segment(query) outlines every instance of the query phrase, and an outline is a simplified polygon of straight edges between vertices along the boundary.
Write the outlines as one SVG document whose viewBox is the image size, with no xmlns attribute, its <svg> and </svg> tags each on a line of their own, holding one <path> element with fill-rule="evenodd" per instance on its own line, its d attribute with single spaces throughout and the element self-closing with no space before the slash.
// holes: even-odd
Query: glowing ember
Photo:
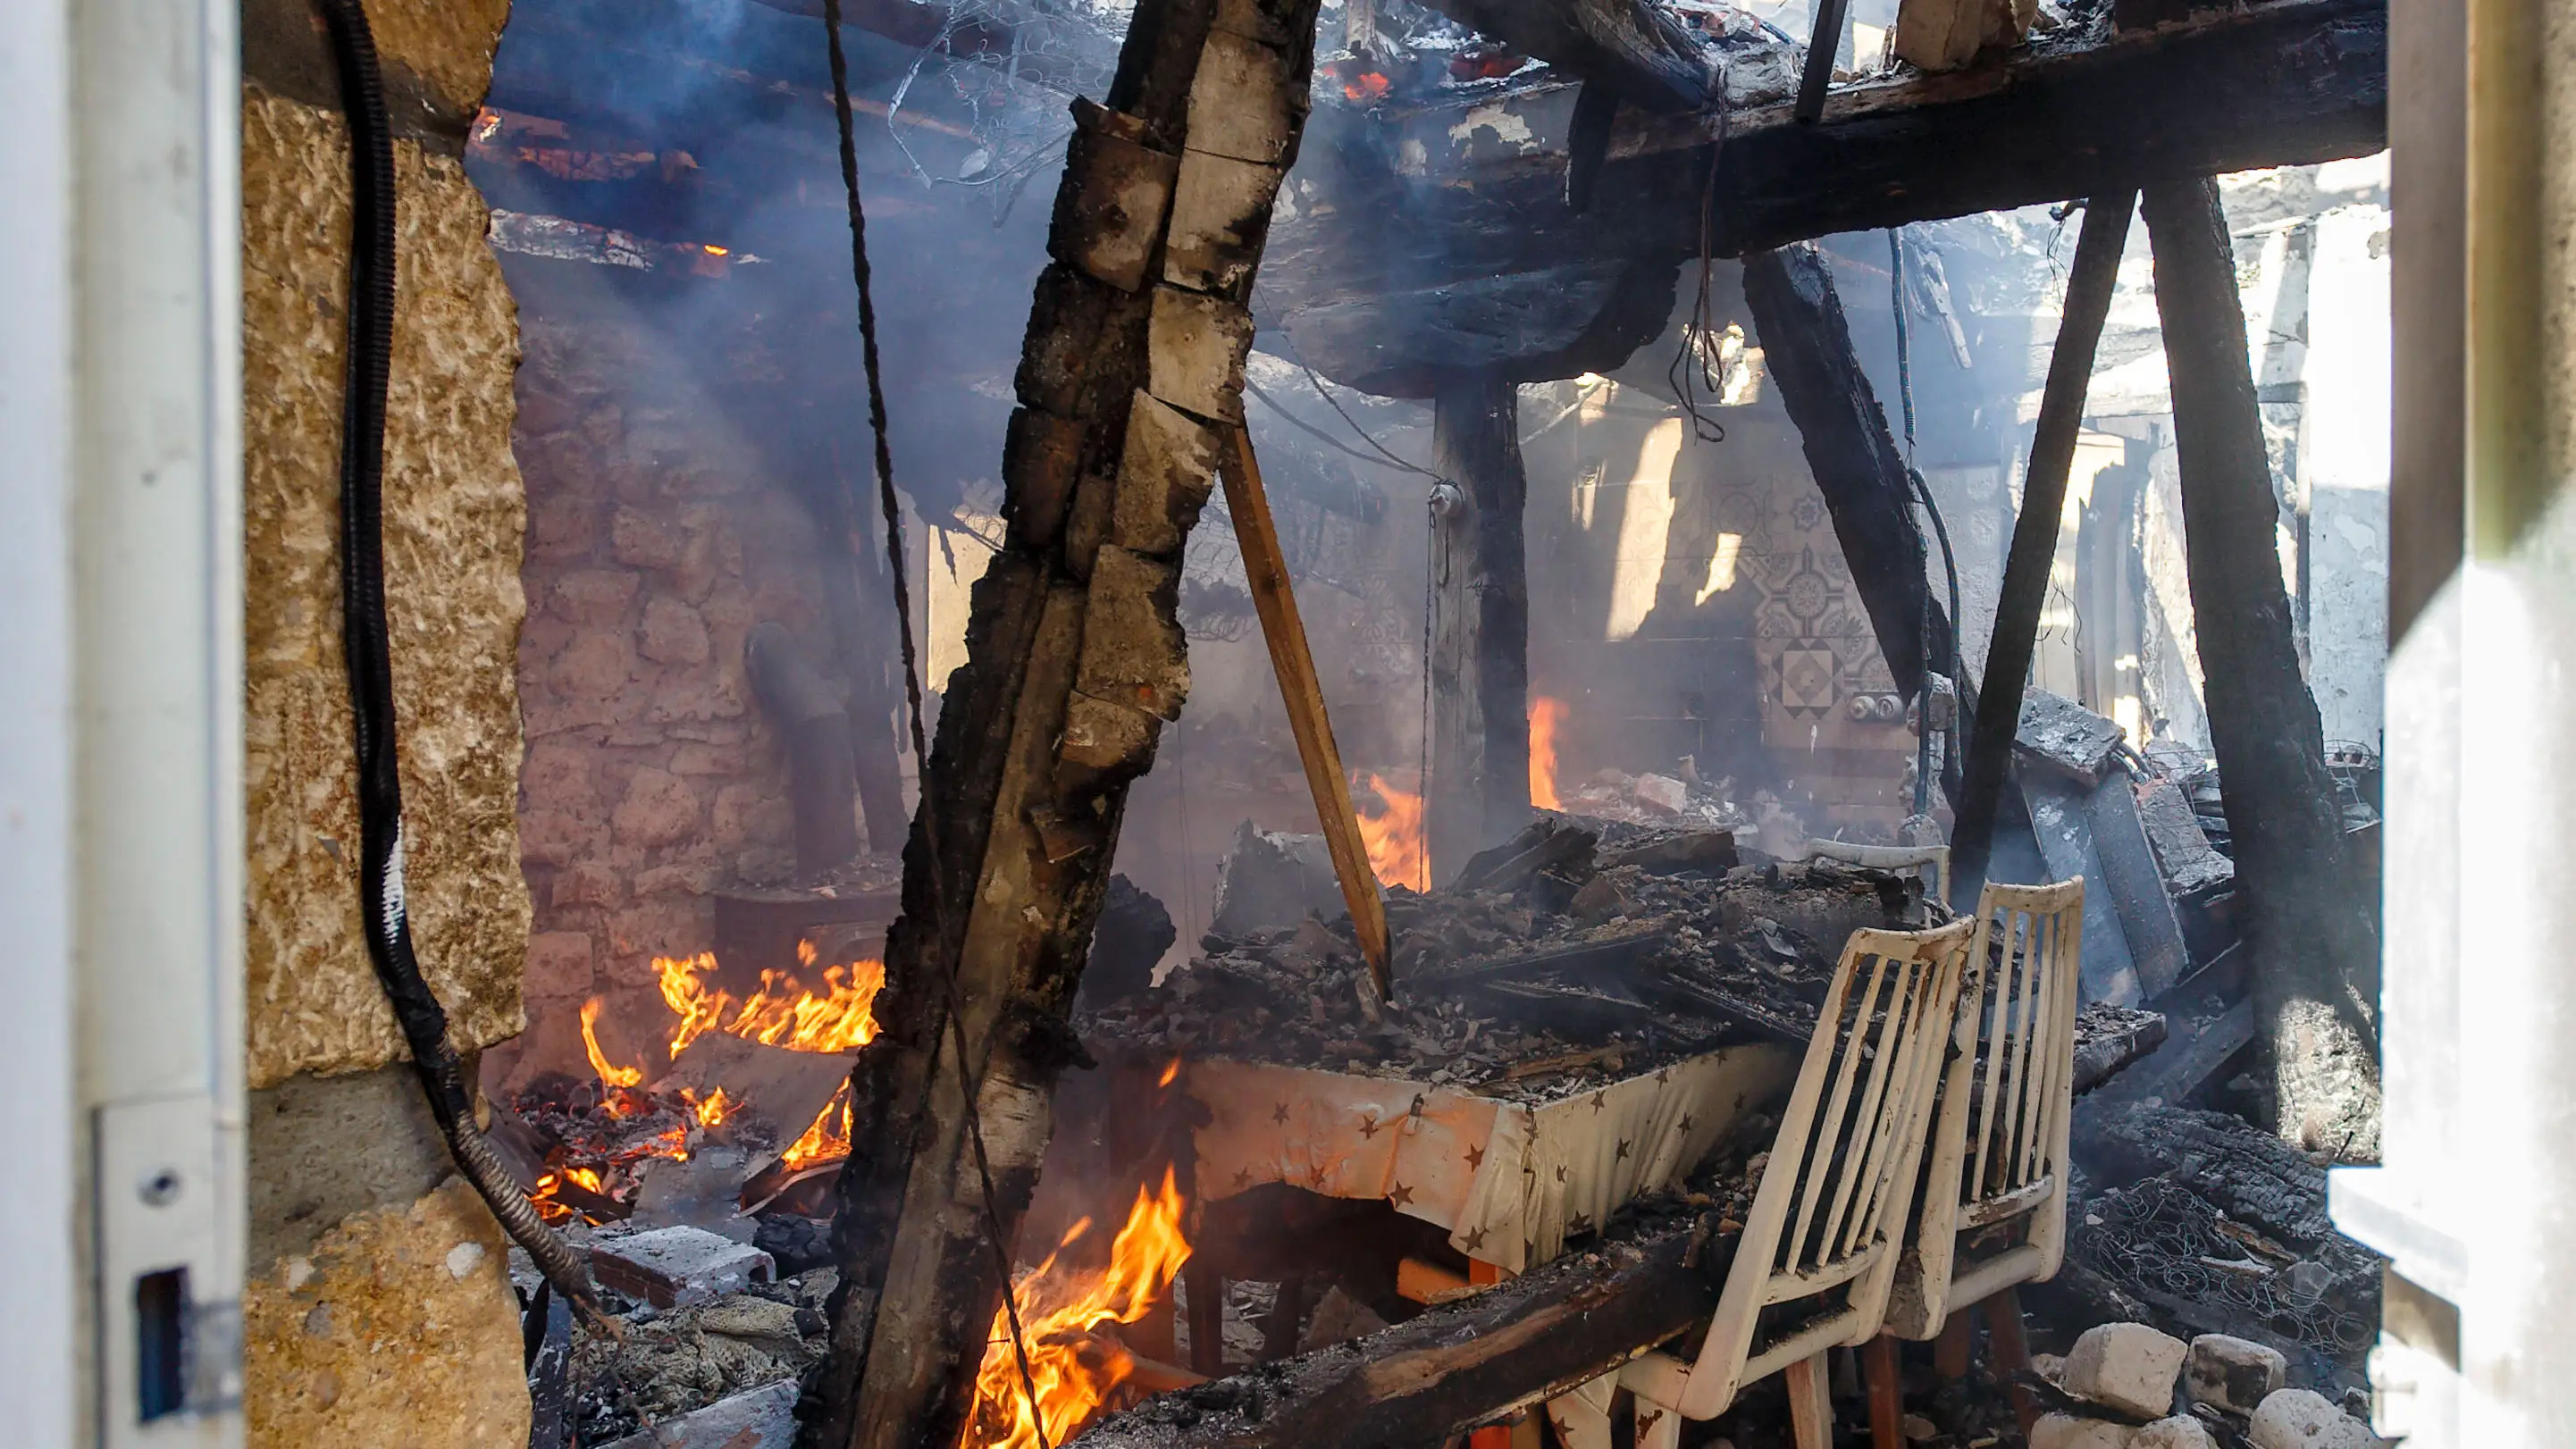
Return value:
<svg viewBox="0 0 2576 1449">
<path fill-rule="evenodd" d="M 1562 809 L 1556 786 L 1558 763 L 1557 733 L 1568 709 L 1562 700 L 1540 696 L 1532 701 L 1529 714 L 1529 790 L 1532 806 L 1553 810 Z"/>
<path fill-rule="evenodd" d="M 1430 890 L 1430 869 L 1423 831 L 1423 797 L 1400 791 L 1372 772 L 1367 783 L 1384 807 L 1378 812 L 1359 811 L 1358 824 L 1373 872 L 1385 886 L 1405 886 L 1420 893 Z"/>
<path fill-rule="evenodd" d="M 1158 1081 L 1158 1087 L 1169 1087 L 1178 1077 L 1182 1064 L 1182 1059 L 1176 1056 L 1165 1068 Z"/>
<path fill-rule="evenodd" d="M 882 962 L 872 959 L 824 968 L 822 992 L 809 991 L 793 974 L 764 970 L 760 991 L 739 1002 L 728 991 L 709 985 L 718 965 L 711 951 L 686 958 L 655 958 L 663 1000 L 680 1020 L 671 1037 L 670 1054 L 675 1059 L 698 1036 L 714 1031 L 796 1051 L 841 1052 L 862 1046 L 876 1035 L 877 1027 L 870 1008 L 886 977 Z M 810 969 L 816 958 L 811 942 L 799 942 L 799 959 Z"/>
<path fill-rule="evenodd" d="M 1106 1268 L 1060 1266 L 1061 1253 L 1091 1229 L 1090 1218 L 1078 1221 L 1043 1263 L 1013 1287 L 1046 1444 L 1063 1445 L 1100 1413 L 1134 1369 L 1126 1350 L 1094 1333 L 1140 1320 L 1163 1299 L 1191 1249 L 1180 1227 L 1184 1204 L 1172 1171 L 1167 1167 L 1159 1193 L 1140 1187 L 1127 1224 L 1117 1233 Z M 997 1310 L 977 1381 L 977 1397 L 961 1449 L 1038 1449 L 1040 1423 L 1032 1421 L 1030 1395 L 1011 1344 L 1008 1317 Z"/>
<path fill-rule="evenodd" d="M 1380 100 L 1388 94 L 1391 84 L 1387 76 L 1372 72 L 1364 72 L 1345 82 L 1343 88 L 1347 100 L 1355 104 L 1367 104 Z"/>
</svg>

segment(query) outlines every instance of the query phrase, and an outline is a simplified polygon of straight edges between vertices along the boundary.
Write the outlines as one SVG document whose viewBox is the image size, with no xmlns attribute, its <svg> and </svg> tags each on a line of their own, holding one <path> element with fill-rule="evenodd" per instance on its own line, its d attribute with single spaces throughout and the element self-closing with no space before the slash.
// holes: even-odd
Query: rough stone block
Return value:
<svg viewBox="0 0 2576 1449">
<path fill-rule="evenodd" d="M 2128 1425 L 2053 1413 L 2042 1416 L 2034 1425 L 2029 1438 L 2030 1449 L 2131 1449 L 2138 1430 Z"/>
<path fill-rule="evenodd" d="M 1155 287 L 1149 326 L 1148 388 L 1156 398 L 1207 419 L 1231 421 L 1241 416 L 1242 366 L 1253 336 L 1254 323 L 1247 308 L 1224 299 L 1164 285 Z"/>
<path fill-rule="evenodd" d="M 1051 249 L 1062 262 L 1123 291 L 1134 292 L 1146 283 L 1151 255 L 1172 198 L 1178 158 L 1142 144 L 1128 132 L 1142 130 L 1126 117 L 1078 97 L 1074 104 L 1076 128 L 1068 144 L 1065 180 L 1050 237 Z"/>
<path fill-rule="evenodd" d="M 1177 554 L 1210 493 L 1217 461 L 1217 438 L 1213 431 L 1141 390 L 1135 394 L 1112 512 L 1111 541 L 1132 552 L 1161 559 Z"/>
<path fill-rule="evenodd" d="M 605 1449 L 788 1449 L 795 1437 L 794 1409 L 799 1397 L 799 1383 L 793 1377 L 734 1395 L 705 1408 L 666 1421 L 610 1443 Z"/>
<path fill-rule="evenodd" d="M 577 906 L 606 906 L 615 904 L 620 897 L 619 876 L 598 862 L 583 861 L 571 864 L 558 873 L 552 883 L 548 898 L 551 905 L 558 907 Z"/>
<path fill-rule="evenodd" d="M 648 767 L 634 772 L 611 820 L 618 843 L 649 848 L 673 844 L 696 832 L 699 820 L 698 798 L 686 782 L 664 770 Z"/>
<path fill-rule="evenodd" d="M 1080 421 L 1025 407 L 1015 410 L 1006 433 L 1003 468 L 1009 487 L 1006 502 L 1012 534 L 1024 546 L 1041 549 L 1054 543 L 1070 510 L 1079 475 L 1084 430 Z"/>
<path fill-rule="evenodd" d="M 622 624 L 641 584 L 636 574 L 611 570 L 581 570 L 565 574 L 554 586 L 551 599 L 553 613 L 569 622 L 592 630 Z"/>
<path fill-rule="evenodd" d="M 647 604 L 640 629 L 640 651 L 645 658 L 666 664 L 691 665 L 703 663 L 711 656 L 708 630 L 698 612 L 680 599 L 659 595 Z"/>
<path fill-rule="evenodd" d="M 775 1264 L 768 1253 L 693 1226 L 675 1226 L 599 1241 L 591 1247 L 591 1265 L 603 1287 L 666 1309 L 741 1291 L 753 1284 L 775 1281 Z"/>
<path fill-rule="evenodd" d="M 546 682 L 555 692 L 575 700 L 604 700 L 620 691 L 633 677 L 634 659 L 632 649 L 620 634 L 595 634 L 576 639 L 557 655 L 547 673 Z"/>
<path fill-rule="evenodd" d="M 1083 639 L 1074 687 L 1093 698 L 1119 702 L 1166 719 L 1176 719 L 1189 690 L 1185 639 L 1173 615 L 1178 579 L 1178 566 L 1155 561 L 1115 545 L 1102 547 L 1096 557 L 1083 618 Z"/>
<path fill-rule="evenodd" d="M 2175 1383 L 2189 1347 L 2183 1342 L 2141 1323 L 2100 1324 L 2082 1334 L 2067 1358 L 2062 1385 L 2070 1394 L 2145 1419 L 2165 1418 L 2173 1408 Z"/>
<path fill-rule="evenodd" d="M 1188 148 L 1273 166 L 1285 166 L 1308 95 L 1296 78 L 1289 53 L 1225 31 L 1211 31 L 1189 94 Z"/>
<path fill-rule="evenodd" d="M 2226 1335 L 2204 1334 L 2191 1340 L 2185 1374 L 2185 1391 L 2193 1402 L 2240 1414 L 2251 1414 L 2269 1396 L 2286 1386 L 2287 1360 L 2282 1353 L 2266 1346 Z"/>
<path fill-rule="evenodd" d="M 558 931 L 537 934 L 531 937 L 525 992 L 530 997 L 560 998 L 582 995 L 590 990 L 594 977 L 591 937 L 583 932 Z"/>
<path fill-rule="evenodd" d="M 2186 1416 L 2173 1416 L 2152 1423 L 2142 1428 L 2130 1442 L 2129 1449 L 2216 1449 L 2216 1444 L 2206 1428 L 2196 1419 Z"/>
<path fill-rule="evenodd" d="M 1104 774 L 1141 771 L 1150 765 L 1158 735 L 1158 721 L 1152 716 L 1113 701 L 1101 700 L 1077 692 L 1069 698 L 1059 759 L 1076 770 Z"/>
<path fill-rule="evenodd" d="M 670 569 L 678 567 L 683 560 L 687 542 L 686 533 L 667 519 L 632 508 L 620 507 L 613 516 L 611 527 L 611 552 L 618 562 L 637 568 Z"/>
<path fill-rule="evenodd" d="M 1680 780 L 1649 773 L 1638 777 L 1633 790 L 1640 806 L 1659 813 L 1678 815 L 1688 802 L 1687 786 Z"/>
<path fill-rule="evenodd" d="M 2284 1389 L 2267 1396 L 2252 1416 L 2248 1437 L 2255 1449 L 2382 1449 L 2384 1442 L 2366 1424 L 2346 1413 L 2321 1395 L 2305 1389 Z"/>
<path fill-rule="evenodd" d="M 1199 291 L 1242 295 L 1257 267 L 1282 175 L 1278 166 L 1232 158 L 1192 148 L 1181 160 L 1165 257 L 1165 280 Z"/>
</svg>

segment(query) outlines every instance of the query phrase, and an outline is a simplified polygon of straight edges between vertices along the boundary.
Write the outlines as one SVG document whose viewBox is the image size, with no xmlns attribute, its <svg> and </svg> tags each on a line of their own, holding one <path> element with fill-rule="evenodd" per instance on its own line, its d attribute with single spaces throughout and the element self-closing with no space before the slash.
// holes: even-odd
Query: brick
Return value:
<svg viewBox="0 0 2576 1449">
<path fill-rule="evenodd" d="M 2272 1394 L 2286 1387 L 2287 1362 L 2283 1353 L 2266 1346 L 2226 1335 L 2205 1334 L 2192 1339 L 2184 1376 L 2185 1390 L 2191 1401 L 2239 1414 L 2251 1414 Z"/>
<path fill-rule="evenodd" d="M 754 1284 L 776 1281 L 775 1263 L 767 1253 L 696 1227 L 674 1226 L 595 1242 L 590 1252 L 593 1269 L 603 1287 L 666 1309 L 741 1291 Z"/>
<path fill-rule="evenodd" d="M 2383 1449 L 2384 1442 L 2369 1427 L 2312 1390 L 2285 1389 L 2267 1396 L 2252 1416 L 2248 1438 L 2254 1449 Z"/>
<path fill-rule="evenodd" d="M 2100 1324 L 2082 1334 L 2067 1357 L 2062 1385 L 2069 1394 L 2144 1419 L 2164 1418 L 2173 1411 L 2175 1382 L 2188 1351 L 2186 1343 L 2140 1323 Z"/>
<path fill-rule="evenodd" d="M 1638 776 L 1634 788 L 1635 797 L 1641 806 L 1661 814 L 1678 815 L 1687 803 L 1688 793 L 1686 785 L 1681 780 L 1650 773 Z"/>
</svg>

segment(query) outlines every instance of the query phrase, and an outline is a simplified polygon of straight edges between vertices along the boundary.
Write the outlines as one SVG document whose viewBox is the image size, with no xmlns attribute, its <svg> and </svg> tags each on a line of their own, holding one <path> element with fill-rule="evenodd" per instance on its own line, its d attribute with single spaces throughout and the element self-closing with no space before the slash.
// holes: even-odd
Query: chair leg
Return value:
<svg viewBox="0 0 2576 1449">
<path fill-rule="evenodd" d="M 2009 1377 L 2029 1367 L 2029 1359 L 2023 1317 L 2016 1290 L 2008 1287 L 1986 1299 L 1982 1308 L 1987 1320 L 1994 1364 L 1999 1377 L 2007 1377 L 2008 1391 L 2025 1437 L 2040 1416 L 2037 1399 L 2030 1387 Z"/>
<path fill-rule="evenodd" d="M 1796 1449 L 1832 1449 L 1833 1425 L 1829 1391 L 1829 1369 L 1825 1352 L 1819 1352 L 1808 1359 L 1791 1363 L 1784 1372 Z"/>
<path fill-rule="evenodd" d="M 1963 1308 L 1950 1312 L 1935 1343 L 1935 1370 L 1944 1381 L 1964 1378 L 1969 1371 L 1973 1321 L 1971 1313 Z"/>
<path fill-rule="evenodd" d="M 1653 1404 L 1639 1397 L 1634 1404 L 1634 1443 L 1637 1449 L 1678 1449 L 1682 1419 L 1677 1411 Z"/>
<path fill-rule="evenodd" d="M 1188 1298 L 1188 1324 L 1191 1335 L 1191 1368 L 1198 1373 L 1218 1378 L 1225 1374 L 1223 1333 L 1226 1290 L 1224 1277 L 1212 1262 L 1195 1256 L 1183 1266 L 1182 1279 Z"/>
<path fill-rule="evenodd" d="M 1901 1434 L 1901 1386 L 1895 1341 L 1891 1335 L 1882 1333 L 1863 1346 L 1861 1353 L 1873 1449 L 1904 1449 Z"/>
</svg>

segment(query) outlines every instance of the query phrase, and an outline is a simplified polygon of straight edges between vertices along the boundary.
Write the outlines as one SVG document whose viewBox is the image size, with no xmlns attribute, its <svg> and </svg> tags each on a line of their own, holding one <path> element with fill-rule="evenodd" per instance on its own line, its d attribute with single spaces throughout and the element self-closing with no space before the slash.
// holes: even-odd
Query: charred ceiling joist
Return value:
<svg viewBox="0 0 2576 1449">
<path fill-rule="evenodd" d="M 1336 110 L 1318 124 L 1341 164 L 1300 179 L 1300 209 L 1275 229 L 1263 299 L 1265 319 L 1288 323 L 1339 304 L 1371 303 L 1434 318 L 1461 306 L 1488 313 L 1507 306 L 1515 284 L 1535 294 L 1563 289 L 1564 267 L 1683 262 L 1702 246 L 1702 198 L 1713 196 L 1707 242 L 1716 255 L 1733 256 L 1804 239 L 2078 197 L 2119 181 L 2314 162 L 2370 154 L 2387 145 L 2387 19 L 2378 0 L 2284 0 L 2094 44 L 2065 42 L 1965 71 L 1839 89 L 1817 125 L 1794 122 L 1789 103 L 1741 104 L 1724 118 L 1723 156 L 1711 158 L 1712 118 L 1623 113 L 1589 211 L 1577 214 L 1562 195 L 1576 90 L 1561 84 L 1375 116 Z M 1384 353 L 1335 350 L 1321 334 L 1305 356 L 1328 376 L 1352 382 L 1390 370 Z"/>
<path fill-rule="evenodd" d="M 1254 327 L 1247 302 L 1276 194 L 1304 127 L 1317 7 L 1315 0 L 1147 0 L 1132 21 L 1105 107 L 1081 103 L 1026 338 L 1004 461 L 1006 538 L 974 592 L 965 663 L 951 679 L 906 860 L 903 915 L 888 936 L 889 983 L 875 1005 L 884 1035 L 851 1078 L 854 1118 L 888 1125 L 854 1153 L 839 1180 L 831 1354 L 804 1409 L 803 1449 L 903 1449 L 956 1442 L 1004 1286 L 991 1237 L 1008 1241 L 1029 1201 L 1051 1128 L 1051 1089 L 1081 1050 L 1066 1023 L 1105 892 L 1129 783 L 1150 765 L 1162 723 L 1177 717 L 1190 682 L 1176 610 L 1183 547 L 1213 484 L 1222 430 L 1241 421 L 1241 371 Z M 969 1140 L 968 1079 L 982 1140 Z"/>
</svg>

